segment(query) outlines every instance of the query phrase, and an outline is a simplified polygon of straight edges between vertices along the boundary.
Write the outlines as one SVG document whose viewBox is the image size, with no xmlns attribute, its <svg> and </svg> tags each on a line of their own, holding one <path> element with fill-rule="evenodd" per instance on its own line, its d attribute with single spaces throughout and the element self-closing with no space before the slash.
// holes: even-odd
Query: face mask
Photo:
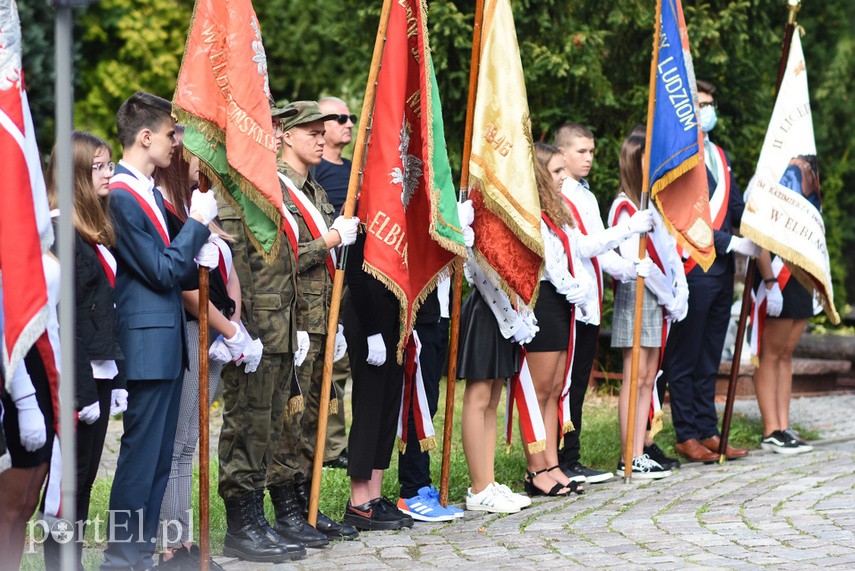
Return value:
<svg viewBox="0 0 855 571">
<path fill-rule="evenodd" d="M 706 133 L 712 130 L 715 126 L 717 122 L 717 118 L 716 109 L 712 105 L 708 105 L 700 110 L 700 127 L 703 132 Z"/>
</svg>

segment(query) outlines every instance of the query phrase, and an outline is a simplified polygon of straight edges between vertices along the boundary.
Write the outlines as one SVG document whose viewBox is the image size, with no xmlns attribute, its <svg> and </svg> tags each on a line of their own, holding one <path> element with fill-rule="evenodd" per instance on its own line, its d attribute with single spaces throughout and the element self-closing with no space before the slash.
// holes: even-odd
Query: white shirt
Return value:
<svg viewBox="0 0 855 571">
<path fill-rule="evenodd" d="M 493 313 L 503 337 L 510 339 L 523 325 L 525 319 L 535 322 L 533 313 L 526 311 L 527 307 L 519 301 L 517 305 L 521 310 L 517 311 L 504 291 L 495 285 L 493 281 L 478 264 L 474 259 L 472 250 L 467 248 L 469 255 L 464 267 L 464 274 L 470 285 L 476 287 Z"/>
</svg>

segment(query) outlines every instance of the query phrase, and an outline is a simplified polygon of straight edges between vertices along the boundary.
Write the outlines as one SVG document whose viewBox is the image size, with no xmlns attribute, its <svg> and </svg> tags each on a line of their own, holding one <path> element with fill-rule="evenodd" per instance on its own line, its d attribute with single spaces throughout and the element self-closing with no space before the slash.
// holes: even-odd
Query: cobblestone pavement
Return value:
<svg viewBox="0 0 855 571">
<path fill-rule="evenodd" d="M 688 464 L 663 481 L 633 482 L 625 485 L 620 479 L 588 487 L 586 494 L 568 499 L 542 499 L 516 515 L 500 516 L 467 512 L 464 520 L 447 524 L 417 524 L 407 531 L 363 533 L 357 541 L 336 544 L 324 550 L 311 550 L 307 558 L 293 564 L 273 566 L 269 569 L 346 569 L 554 568 L 691 569 L 716 568 L 743 569 L 765 567 L 776 569 L 827 568 L 855 569 L 855 394 L 793 400 L 793 421 L 819 430 L 825 438 L 811 453 L 788 457 L 755 450 L 747 458 L 722 465 Z M 229 571 L 256 569 L 260 566 L 222 557 L 217 560 Z M 737 409 L 750 415 L 754 401 L 742 401 Z"/>
</svg>

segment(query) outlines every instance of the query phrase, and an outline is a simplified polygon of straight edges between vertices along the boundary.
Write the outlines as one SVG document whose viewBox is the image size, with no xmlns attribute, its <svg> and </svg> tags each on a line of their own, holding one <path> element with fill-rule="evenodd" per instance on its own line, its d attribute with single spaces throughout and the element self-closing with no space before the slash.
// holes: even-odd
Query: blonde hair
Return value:
<svg viewBox="0 0 855 571">
<path fill-rule="evenodd" d="M 542 142 L 536 142 L 534 146 L 536 158 L 535 171 L 535 177 L 542 211 L 547 214 L 551 221 L 559 226 L 575 227 L 575 222 L 568 208 L 559 194 L 560 190 L 556 188 L 547 166 L 550 160 L 555 156 L 561 154 L 558 148 Z"/>
<path fill-rule="evenodd" d="M 93 161 L 96 154 L 103 149 L 111 153 L 110 146 L 102 139 L 87 132 L 73 131 L 72 136 L 73 209 L 72 218 L 75 229 L 88 244 L 100 244 L 110 247 L 115 246 L 115 233 L 109 213 L 109 196 L 99 197 L 93 183 Z M 58 191 L 56 179 L 56 159 L 57 150 L 55 146 L 48 162 L 47 173 L 47 188 L 49 203 L 52 209 L 58 208 Z"/>
</svg>

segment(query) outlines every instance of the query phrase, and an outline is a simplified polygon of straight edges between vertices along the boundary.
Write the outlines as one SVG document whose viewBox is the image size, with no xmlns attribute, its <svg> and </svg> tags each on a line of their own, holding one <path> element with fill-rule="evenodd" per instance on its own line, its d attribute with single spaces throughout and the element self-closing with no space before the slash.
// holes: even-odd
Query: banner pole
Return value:
<svg viewBox="0 0 855 571">
<path fill-rule="evenodd" d="M 644 277 L 638 276 L 636 280 L 636 290 L 634 314 L 633 344 L 631 358 L 630 389 L 627 416 L 626 441 L 624 445 L 624 483 L 629 483 L 631 480 L 637 406 L 637 390 L 641 334 L 641 322 L 644 288 Z M 649 194 L 651 141 L 652 135 L 656 96 L 657 63 L 660 47 L 661 19 L 661 0 L 657 0 L 656 7 L 652 56 L 650 70 L 648 104 L 641 201 L 640 210 L 648 208 Z M 639 241 L 638 256 L 641 260 L 646 257 L 647 233 L 640 234 Z"/>
<path fill-rule="evenodd" d="M 750 310 L 750 296 L 749 292 L 753 289 L 754 277 L 756 270 L 756 259 L 749 258 L 746 270 L 741 308 L 738 324 L 734 350 L 722 423 L 719 451 L 719 463 L 724 464 L 726 460 L 726 451 L 728 443 L 737 382 L 740 369 L 742 350 L 748 314 Z M 789 5 L 789 17 L 786 25 L 773 104 L 777 98 L 786 69 L 792 37 L 797 25 L 795 18 L 800 5 L 797 1 Z"/>
<path fill-rule="evenodd" d="M 208 349 L 209 333 L 209 269 L 203 266 L 199 266 L 199 302 L 198 311 L 199 333 L 199 363 L 198 374 L 199 396 L 199 529 L 200 571 L 208 571 L 210 558 L 210 513 L 209 504 L 210 492 L 209 421 L 209 387 L 208 383 L 209 371 Z M 200 171 L 199 178 L 199 192 L 208 192 L 210 188 L 210 179 Z"/>
<path fill-rule="evenodd" d="M 446 379 L 446 394 L 440 486 L 440 503 L 444 508 L 448 503 L 451 443 L 452 438 L 456 383 L 456 376 L 463 277 L 463 265 L 455 271 L 454 278 L 451 311 L 448 360 L 448 371 Z M 481 40 L 484 0 L 477 0 L 475 8 L 467 109 L 465 122 L 464 141 L 459 189 L 459 202 L 464 202 L 468 197 L 469 160 L 471 155 L 474 108 L 477 95 L 477 83 L 480 65 Z"/>
<path fill-rule="evenodd" d="M 315 449 L 311 482 L 308 513 L 308 521 L 312 526 L 316 526 L 325 442 L 326 437 L 335 342 L 338 326 L 348 246 L 342 247 L 334 277 L 326 340 L 322 382 L 320 395 Z M 366 147 L 368 142 L 369 118 L 373 112 L 375 93 L 386 36 L 392 0 L 384 0 L 380 17 L 361 115 L 361 119 L 356 138 L 347 195 L 343 215 L 348 218 L 354 215 L 358 189 L 360 185 Z"/>
</svg>

